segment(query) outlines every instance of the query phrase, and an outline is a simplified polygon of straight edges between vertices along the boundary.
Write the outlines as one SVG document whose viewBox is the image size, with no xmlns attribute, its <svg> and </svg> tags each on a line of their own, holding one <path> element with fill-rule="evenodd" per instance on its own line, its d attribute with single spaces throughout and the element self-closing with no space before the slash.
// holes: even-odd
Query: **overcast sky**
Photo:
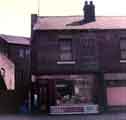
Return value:
<svg viewBox="0 0 126 120">
<path fill-rule="evenodd" d="M 33 13 L 37 13 L 38 11 L 38 6 L 39 6 L 39 15 L 42 16 L 55 16 L 76 15 L 83 15 L 83 11 L 82 11 L 84 3 L 85 0 L 40 0 L 40 6 L 38 3 L 39 0 L 0 0 L 0 34 L 5 34 L 23 36 L 30 36 L 30 14 Z M 96 15 L 99 16 L 126 16 L 126 0 L 93 0 L 96 8 Z"/>
</svg>

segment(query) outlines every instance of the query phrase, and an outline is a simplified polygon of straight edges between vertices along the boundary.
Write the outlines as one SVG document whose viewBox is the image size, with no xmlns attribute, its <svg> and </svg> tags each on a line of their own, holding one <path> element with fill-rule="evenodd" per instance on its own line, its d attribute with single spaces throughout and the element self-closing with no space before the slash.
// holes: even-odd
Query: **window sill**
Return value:
<svg viewBox="0 0 126 120">
<path fill-rule="evenodd" d="M 126 63 L 126 60 L 120 60 L 120 63 Z"/>
<path fill-rule="evenodd" d="M 57 64 L 75 64 L 77 62 L 73 61 L 57 61 Z"/>
</svg>

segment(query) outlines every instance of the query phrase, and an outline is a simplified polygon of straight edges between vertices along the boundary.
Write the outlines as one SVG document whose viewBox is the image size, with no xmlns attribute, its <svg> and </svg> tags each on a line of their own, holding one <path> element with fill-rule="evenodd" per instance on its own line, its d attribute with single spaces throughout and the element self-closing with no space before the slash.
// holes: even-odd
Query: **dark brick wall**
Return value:
<svg viewBox="0 0 126 120">
<path fill-rule="evenodd" d="M 19 57 L 19 49 L 30 49 L 30 46 L 22 45 L 10 44 L 6 42 L 2 39 L 0 37 L 0 68 L 2 67 L 4 68 L 6 73 L 5 74 L 4 80 L 9 90 L 5 91 L 1 91 L 0 89 L 0 113 L 5 113 L 19 112 L 19 109 L 20 107 L 23 103 L 26 98 L 27 100 L 28 90 L 28 86 L 30 83 L 31 82 L 30 77 L 30 54 L 29 54 L 23 58 Z M 14 80 L 15 82 L 15 84 L 13 88 L 11 87 L 13 83 L 10 84 L 9 80 L 13 81 Z M 21 76 L 22 74 L 22 78 Z M 12 79 L 13 77 L 14 79 Z"/>
<path fill-rule="evenodd" d="M 123 34 L 126 33 L 126 31 L 118 30 L 107 30 L 105 31 L 99 32 L 98 42 L 99 56 L 100 65 L 102 69 L 102 71 L 107 72 L 126 72 L 126 69 L 125 69 L 122 67 L 126 65 L 126 64 L 123 63 L 123 66 L 120 62 L 120 37 L 125 35 Z"/>
<path fill-rule="evenodd" d="M 58 31 L 53 30 L 51 31 L 35 31 L 34 37 L 32 41 L 32 51 L 33 49 L 32 56 L 32 62 L 33 66 L 32 72 L 36 74 L 49 73 L 53 73 L 53 72 L 57 73 L 68 72 L 78 73 L 83 72 L 93 71 L 114 72 L 125 72 L 126 70 L 126 65 L 120 63 L 120 51 L 119 44 L 120 38 L 121 36 L 125 36 L 126 31 L 124 30 L 89 30 L 85 31 L 73 30 L 64 31 L 66 30 Z M 72 36 L 72 42 L 73 60 L 77 63 L 73 65 L 61 65 L 57 64 L 58 57 L 59 53 L 58 48 L 58 37 L 61 36 Z M 94 64 L 90 64 L 91 59 L 89 59 L 85 60 L 85 57 L 84 52 L 87 50 L 83 48 L 84 40 L 86 39 L 92 39 L 95 41 L 96 47 L 96 54 L 93 60 L 91 61 L 94 61 Z"/>
<path fill-rule="evenodd" d="M 26 55 L 26 51 L 25 53 L 24 51 L 24 57 L 20 57 L 19 54 L 19 50 L 22 49 L 25 51 L 28 49 L 30 50 L 30 46 L 20 45 L 9 44 L 8 47 L 9 58 L 13 61 L 14 61 L 15 65 L 15 87 L 16 89 L 23 88 L 25 87 L 23 86 L 28 86 L 26 85 L 30 83 L 30 54 L 28 55 Z"/>
<path fill-rule="evenodd" d="M 87 31 L 86 32 L 78 31 L 48 31 L 40 32 L 39 30 L 39 32 L 35 34 L 34 38 L 32 41 L 32 51 L 33 49 L 32 56 L 33 56 L 32 59 L 33 68 L 33 73 L 51 73 L 55 72 L 60 73 L 65 72 L 67 73 L 72 72 L 74 73 L 86 71 L 96 71 L 98 70 L 97 57 L 97 45 L 96 48 L 96 55 L 92 61 L 95 64 L 90 63 L 91 61 L 91 59 L 90 58 L 86 59 L 84 59 L 84 52 L 87 50 L 83 48 L 84 40 L 85 39 L 93 39 L 95 42 L 95 37 L 94 37 L 96 33 L 94 32 L 91 33 Z M 71 37 L 72 39 L 72 45 L 73 61 L 75 61 L 75 64 L 65 64 L 61 65 L 57 64 L 58 58 L 60 53 L 59 52 L 58 44 L 59 45 L 58 41 L 60 36 Z M 85 35 L 88 34 L 88 36 Z"/>
</svg>

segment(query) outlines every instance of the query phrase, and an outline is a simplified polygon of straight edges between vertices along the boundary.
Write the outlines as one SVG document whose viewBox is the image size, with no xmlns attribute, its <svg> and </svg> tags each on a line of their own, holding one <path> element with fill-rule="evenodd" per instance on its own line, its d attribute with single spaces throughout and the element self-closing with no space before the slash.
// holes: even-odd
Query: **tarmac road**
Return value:
<svg viewBox="0 0 126 120">
<path fill-rule="evenodd" d="M 52 115 L 54 116 L 48 115 L 50 116 L 46 115 L 0 115 L 0 120 L 126 120 L 126 113 L 103 113 L 105 114 L 95 115 L 61 115 L 57 116 L 55 115 L 56 116 Z"/>
</svg>

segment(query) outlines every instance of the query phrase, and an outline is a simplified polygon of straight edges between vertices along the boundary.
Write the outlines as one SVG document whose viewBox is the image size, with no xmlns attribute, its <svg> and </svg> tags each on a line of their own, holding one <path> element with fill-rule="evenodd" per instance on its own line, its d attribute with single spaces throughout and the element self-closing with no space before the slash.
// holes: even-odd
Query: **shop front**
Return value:
<svg viewBox="0 0 126 120">
<path fill-rule="evenodd" d="M 105 72 L 104 77 L 106 84 L 106 92 L 107 102 L 108 110 L 126 110 L 126 73 L 106 73 Z"/>
<path fill-rule="evenodd" d="M 39 91 L 38 96 L 39 106 L 39 110 L 42 111 L 45 109 L 49 114 L 88 114 L 93 113 L 91 114 L 99 113 L 100 104 L 99 103 L 101 97 L 100 96 L 101 92 L 100 87 L 99 77 L 95 74 L 94 73 L 90 74 L 78 74 L 60 75 L 46 75 L 40 76 L 37 78 L 39 82 Z"/>
</svg>

